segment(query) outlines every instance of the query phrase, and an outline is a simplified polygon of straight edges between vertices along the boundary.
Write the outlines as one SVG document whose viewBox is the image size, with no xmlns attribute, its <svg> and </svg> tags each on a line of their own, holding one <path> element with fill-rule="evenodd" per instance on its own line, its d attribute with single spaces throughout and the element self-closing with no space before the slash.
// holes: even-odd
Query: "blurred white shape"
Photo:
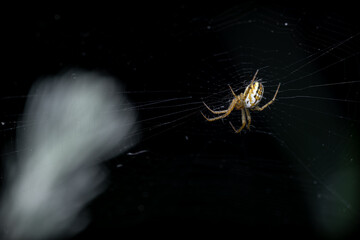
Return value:
<svg viewBox="0 0 360 240">
<path fill-rule="evenodd" d="M 17 132 L 17 149 L 27 149 L 18 152 L 17 159 L 10 159 L 8 176 L 0 205 L 0 212 L 1 230 L 5 239 L 47 239 L 57 237 L 71 236 L 84 228 L 89 220 L 85 215 L 80 215 L 86 204 L 103 190 L 104 186 L 103 182 L 105 175 L 99 163 L 122 152 L 134 144 L 136 140 L 132 137 L 136 116 L 129 103 L 120 93 L 119 87 L 113 79 L 95 73 L 73 70 L 62 75 L 46 79 L 34 85 L 29 95 L 29 99 L 26 105 L 23 119 L 25 127 Z"/>
</svg>

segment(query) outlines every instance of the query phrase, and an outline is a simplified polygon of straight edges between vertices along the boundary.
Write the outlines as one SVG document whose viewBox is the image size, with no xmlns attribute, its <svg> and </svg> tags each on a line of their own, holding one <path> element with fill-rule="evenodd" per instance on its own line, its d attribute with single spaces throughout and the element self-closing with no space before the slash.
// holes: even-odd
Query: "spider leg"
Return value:
<svg viewBox="0 0 360 240">
<path fill-rule="evenodd" d="M 280 82 L 276 91 L 272 100 L 271 100 L 266 104 L 262 107 L 259 107 L 257 106 L 251 110 L 261 111 L 263 110 L 275 101 L 276 97 L 278 93 L 278 91 L 280 87 L 281 83 Z"/>
<path fill-rule="evenodd" d="M 246 126 L 248 130 L 250 130 L 251 120 L 251 116 L 249 110 L 246 108 L 245 107 L 245 111 L 247 119 L 247 126 Z"/>
<path fill-rule="evenodd" d="M 228 85 L 231 91 L 235 98 L 237 97 L 237 96 L 229 84 Z"/>
<path fill-rule="evenodd" d="M 204 101 L 203 103 L 207 109 L 213 113 L 214 114 L 223 114 L 227 112 L 229 110 L 224 110 L 216 111 L 212 110 Z M 231 91 L 235 98 L 237 97 L 237 96 L 233 90 L 230 85 L 228 85 Z"/>
<path fill-rule="evenodd" d="M 240 133 L 245 126 L 246 124 L 246 118 L 245 114 L 246 114 L 244 109 L 241 109 L 242 117 L 242 125 L 237 131 L 235 128 L 232 124 L 233 123 L 229 122 L 231 126 L 235 132 L 236 133 Z"/>
<path fill-rule="evenodd" d="M 228 110 L 215 111 L 208 107 L 207 104 L 206 105 L 204 101 L 203 103 L 207 109 L 213 113 L 214 114 L 223 114 L 227 112 Z"/>
<path fill-rule="evenodd" d="M 234 98 L 231 103 L 227 110 L 223 110 L 225 111 L 225 114 L 222 115 L 217 117 L 212 118 L 208 118 L 201 112 L 200 112 L 207 121 L 213 121 L 227 117 L 233 110 L 236 104 L 237 100 L 238 99 Z"/>
<path fill-rule="evenodd" d="M 254 81 L 255 80 L 257 75 L 259 71 L 259 69 L 257 69 L 256 73 L 255 73 L 251 82 L 250 85 L 252 85 Z"/>
</svg>

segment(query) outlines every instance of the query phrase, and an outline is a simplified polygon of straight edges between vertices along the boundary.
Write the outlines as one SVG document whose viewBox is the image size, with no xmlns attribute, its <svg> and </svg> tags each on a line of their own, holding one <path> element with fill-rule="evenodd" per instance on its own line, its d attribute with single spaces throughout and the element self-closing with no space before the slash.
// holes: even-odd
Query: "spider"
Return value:
<svg viewBox="0 0 360 240">
<path fill-rule="evenodd" d="M 253 111 L 261 111 L 273 103 L 277 95 L 280 86 L 280 82 L 279 84 L 272 100 L 271 100 L 266 104 L 260 108 L 258 105 L 262 98 L 263 97 L 264 89 L 263 85 L 259 81 L 255 81 L 257 75 L 259 70 L 258 69 L 252 79 L 251 83 L 247 86 L 244 92 L 237 96 L 229 84 L 228 85 L 234 97 L 229 107 L 225 110 L 215 111 L 211 109 L 203 102 L 206 108 L 214 114 L 224 114 L 213 118 L 208 118 L 201 112 L 204 118 L 208 121 L 213 121 L 221 119 L 227 117 L 234 109 L 241 110 L 242 116 L 242 126 L 238 129 L 235 128 L 231 122 L 229 122 L 231 126 L 236 133 L 240 133 L 246 125 L 250 131 L 251 118 L 250 114 L 249 109 Z M 245 124 L 247 119 L 247 125 Z"/>
</svg>

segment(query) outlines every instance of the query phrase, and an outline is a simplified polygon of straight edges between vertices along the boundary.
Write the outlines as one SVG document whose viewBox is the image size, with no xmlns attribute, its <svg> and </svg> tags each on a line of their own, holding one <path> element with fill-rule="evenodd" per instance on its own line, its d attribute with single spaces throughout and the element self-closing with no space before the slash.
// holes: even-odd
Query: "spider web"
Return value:
<svg viewBox="0 0 360 240">
<path fill-rule="evenodd" d="M 165 13 L 151 7 L 149 13 L 129 5 L 129 14 L 105 15 L 101 18 L 83 17 L 88 21 L 77 20 L 75 15 L 62 10 L 42 15 L 37 19 L 30 19 L 32 33 L 26 36 L 29 41 L 19 50 L 39 57 L 34 63 L 26 58 L 18 64 L 26 71 L 22 79 L 14 77 L 4 85 L 1 91 L 1 123 L 2 141 L 7 144 L 2 159 L 23 150 L 15 149 L 15 130 L 26 126 L 20 120 L 24 101 L 30 97 L 27 93 L 31 83 L 43 75 L 54 74 L 66 68 L 77 67 L 108 72 L 120 80 L 127 88 L 126 93 L 138 112 L 138 130 L 131 135 L 141 136 L 140 144 L 125 155 L 109 162 L 110 175 L 110 190 L 94 203 L 95 227 L 113 226 L 114 219 L 125 229 L 133 227 L 147 227 L 165 223 L 201 222 L 200 226 L 216 225 L 221 226 L 255 225 L 263 223 L 286 224 L 291 227 L 299 225 L 312 232 L 328 235 L 335 234 L 342 236 L 353 232 L 358 221 L 359 201 L 356 191 L 359 186 L 359 76 L 360 30 L 349 13 L 350 9 L 314 11 L 304 7 L 300 10 L 281 6 L 266 6 L 250 3 L 237 6 L 229 5 L 216 6 L 174 5 Z M 232 99 L 229 84 L 237 94 L 243 92 L 257 69 L 265 90 L 261 106 L 271 99 L 279 83 L 282 83 L 276 101 L 262 112 L 251 112 L 252 128 L 235 135 L 228 121 L 239 127 L 241 123 L 241 111 L 234 111 L 225 119 L 207 123 L 199 113 L 213 116 L 203 105 L 203 101 L 215 110 L 226 109 Z"/>
<path fill-rule="evenodd" d="M 155 125 L 172 125 L 166 131 L 174 127 L 172 134 L 176 132 L 188 139 L 198 135 L 205 136 L 206 142 L 198 153 L 192 160 L 203 164 L 211 159 L 221 160 L 220 169 L 228 162 L 228 167 L 237 169 L 245 180 L 252 179 L 244 177 L 244 166 L 238 166 L 239 162 L 250 165 L 246 160 L 256 158 L 259 165 L 250 170 L 251 174 L 264 176 L 263 181 L 280 172 L 277 180 L 281 179 L 300 188 L 301 196 L 307 203 L 310 210 L 310 221 L 314 224 L 309 228 L 324 234 L 345 234 L 351 232 L 356 224 L 358 205 L 356 190 L 358 183 L 358 145 L 359 79 L 357 68 L 359 51 L 359 29 L 353 26 L 341 16 L 335 16 L 330 13 L 317 14 L 305 10 L 302 12 L 287 8 L 279 8 L 240 6 L 205 21 L 195 31 L 203 30 L 204 36 L 198 36 L 199 42 L 210 41 L 214 44 L 206 50 L 200 47 L 208 56 L 203 55 L 198 68 L 188 74 L 186 85 L 180 89 L 188 89 L 191 99 L 200 99 L 216 110 L 226 109 L 232 100 L 232 95 L 228 87 L 230 84 L 238 93 L 243 92 L 256 70 L 261 69 L 258 76 L 265 86 L 264 104 L 272 98 L 278 84 L 281 83 L 279 95 L 276 102 L 263 112 L 252 112 L 252 129 L 234 137 L 228 122 L 240 124 L 241 114 L 234 112 L 226 119 L 211 123 L 203 122 L 206 127 L 198 125 L 199 117 L 184 127 L 180 127 L 172 121 L 182 125 L 192 113 L 194 103 L 197 108 L 198 101 L 189 103 L 187 109 L 170 113 L 180 115 L 174 120 Z M 266 193 L 278 190 L 281 184 L 274 183 L 278 187 L 268 186 L 261 186 Z M 201 110 L 208 116 L 213 115 L 202 106 Z M 194 37 L 195 33 L 191 32 L 183 41 Z M 276 201 L 266 194 L 256 193 L 263 197 Z M 283 162 L 268 160 L 281 157 Z M 290 173 L 283 174 L 284 168 L 291 169 Z M 194 85 L 198 86 L 198 92 L 194 92 Z M 300 213 L 291 213 L 301 218 Z M 209 35 L 216 39 L 208 40 Z M 289 188 L 287 183 L 281 187 Z"/>
<path fill-rule="evenodd" d="M 316 14 L 306 11 L 294 13 L 290 8 L 250 7 L 234 8 L 210 21 L 207 28 L 219 34 L 225 49 L 229 49 L 214 54 L 202 71 L 202 79 L 209 79 L 205 85 L 210 96 L 203 98 L 206 103 L 216 109 L 226 109 L 231 99 L 227 84 L 231 85 L 239 94 L 246 87 L 256 70 L 260 69 L 259 76 L 265 87 L 265 99 L 262 104 L 271 99 L 278 84 L 282 83 L 277 100 L 270 108 L 260 113 L 253 112 L 252 133 L 266 134 L 274 138 L 284 148 L 280 151 L 289 153 L 286 159 L 291 159 L 299 164 L 290 163 L 289 167 L 296 169 L 296 182 L 305 189 L 303 193 L 312 209 L 313 219 L 320 230 L 331 234 L 347 231 L 357 218 L 358 200 L 355 193 L 358 182 L 358 150 L 359 96 L 359 78 L 358 74 L 359 36 L 358 28 L 353 26 L 343 18 L 326 13 Z M 250 152 L 263 151 L 273 151 L 265 141 L 257 140 L 252 143 L 258 144 L 258 149 L 247 146 Z M 232 131 L 226 121 L 210 124 L 222 132 Z M 234 115 L 228 120 L 240 124 L 240 114 Z M 244 134 L 245 141 L 235 141 L 235 143 L 246 144 L 248 136 Z M 289 174 L 288 178 L 292 179 L 295 175 Z M 281 166 L 273 166 L 275 170 Z M 217 65 L 224 71 L 218 70 Z M 336 224 L 340 220 L 343 224 Z"/>
</svg>

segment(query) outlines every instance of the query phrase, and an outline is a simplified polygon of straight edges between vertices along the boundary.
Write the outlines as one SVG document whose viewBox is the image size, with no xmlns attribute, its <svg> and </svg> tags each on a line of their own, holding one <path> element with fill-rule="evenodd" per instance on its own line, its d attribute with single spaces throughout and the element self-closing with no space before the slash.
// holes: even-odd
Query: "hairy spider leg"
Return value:
<svg viewBox="0 0 360 240">
<path fill-rule="evenodd" d="M 278 93 L 278 91 L 280 87 L 281 83 L 280 82 L 276 91 L 272 100 L 271 100 L 266 104 L 262 107 L 259 107 L 257 106 L 251 110 L 259 111 L 262 111 L 263 110 L 275 101 L 276 97 Z"/>
<path fill-rule="evenodd" d="M 246 125 L 246 121 L 245 110 L 243 109 L 241 109 L 242 119 L 242 125 L 237 131 L 236 129 L 231 122 L 229 122 L 231 126 L 236 133 L 240 133 L 245 126 Z"/>
<path fill-rule="evenodd" d="M 234 109 L 237 102 L 237 100 L 238 99 L 234 98 L 231 103 L 227 110 L 223 110 L 225 111 L 225 114 L 222 115 L 217 117 L 211 118 L 207 118 L 201 111 L 201 113 L 206 120 L 209 121 L 213 121 L 227 117 L 233 110 Z"/>
<path fill-rule="evenodd" d="M 251 116 L 249 111 L 246 107 L 245 110 L 245 111 L 247 119 L 247 126 L 246 126 L 248 130 L 250 130 L 251 118 Z"/>
</svg>

